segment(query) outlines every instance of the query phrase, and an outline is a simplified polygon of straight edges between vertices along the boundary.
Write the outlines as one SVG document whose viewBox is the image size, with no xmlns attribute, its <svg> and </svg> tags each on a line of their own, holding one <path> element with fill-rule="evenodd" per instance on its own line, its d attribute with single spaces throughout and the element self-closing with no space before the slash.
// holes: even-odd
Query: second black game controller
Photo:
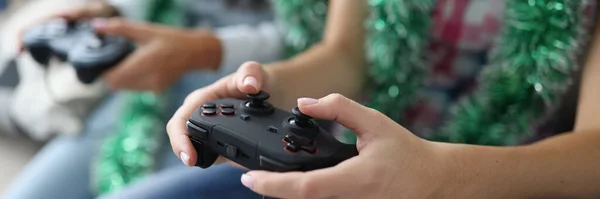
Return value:
<svg viewBox="0 0 600 199">
<path fill-rule="evenodd" d="M 125 39 L 120 37 L 98 35 L 92 27 L 90 21 L 69 21 L 62 19 L 54 19 L 38 26 L 35 26 L 26 31 L 22 40 L 25 50 L 29 51 L 34 60 L 44 66 L 48 65 L 51 58 L 56 57 L 62 61 L 66 61 L 72 64 L 77 74 L 78 79 L 82 82 L 88 84 L 93 82 L 104 72 L 120 62 L 125 58 L 133 51 L 134 47 L 132 43 Z"/>
<path fill-rule="evenodd" d="M 337 140 L 322 128 L 310 117 L 302 113 L 298 108 L 294 108 L 291 113 L 275 108 L 266 101 L 270 96 L 265 92 L 261 92 L 255 95 L 248 95 L 248 100 L 232 99 L 223 99 L 204 104 L 196 110 L 187 122 L 189 136 L 198 154 L 196 166 L 203 168 L 209 168 L 220 155 L 249 169 L 281 172 L 290 171 L 307 171 L 334 166 L 345 160 L 358 155 L 357 146 L 350 144 L 345 144 Z"/>
</svg>

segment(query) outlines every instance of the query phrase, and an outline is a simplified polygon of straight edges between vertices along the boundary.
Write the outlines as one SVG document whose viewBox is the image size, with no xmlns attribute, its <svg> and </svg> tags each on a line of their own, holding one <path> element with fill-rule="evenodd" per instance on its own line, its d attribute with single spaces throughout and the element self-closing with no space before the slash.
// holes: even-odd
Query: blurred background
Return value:
<svg viewBox="0 0 600 199">
<path fill-rule="evenodd" d="M 82 5 L 88 5 L 99 0 L 0 0 L 0 198 L 7 192 L 8 186 L 14 184 L 15 180 L 27 164 L 37 154 L 50 154 L 42 150 L 53 137 L 52 133 L 76 134 L 83 131 L 88 118 L 79 115 L 87 115 L 97 108 L 106 109 L 100 102 L 109 95 L 107 89 L 96 84 L 89 86 L 83 86 L 79 83 L 71 67 L 51 66 L 50 80 L 41 81 L 45 74 L 40 66 L 24 53 L 21 53 L 19 38 L 21 31 L 62 11 Z M 249 11 L 245 9 L 238 9 L 228 13 L 223 12 L 222 2 L 247 2 L 240 7 L 249 5 L 248 0 L 232 1 L 205 0 L 201 1 L 180 0 L 194 6 L 182 6 L 179 27 L 229 27 L 238 24 L 249 24 L 273 18 L 269 9 Z M 22 187 L 30 182 L 40 179 L 39 175 L 50 173 L 38 169 L 59 162 L 67 166 L 74 164 L 64 162 L 70 158 L 80 163 L 79 168 L 90 170 L 89 154 L 84 154 L 86 150 L 100 148 L 83 142 L 71 149 L 63 148 L 68 155 L 62 155 L 65 159 L 52 159 L 59 156 L 46 156 L 34 162 L 38 165 L 31 168 L 18 184 Z M 174 103 L 179 104 L 191 89 L 201 87 L 233 71 L 241 64 L 235 60 L 227 62 L 231 67 L 215 72 L 208 71 L 193 77 L 194 81 L 188 81 L 188 90 L 180 89 Z M 111 125 L 117 122 L 104 120 L 119 117 L 118 113 L 108 112 L 96 120 L 102 120 L 100 126 L 89 127 L 106 134 L 116 131 Z M 50 90 L 60 96 L 65 93 L 76 99 L 67 107 L 55 105 L 54 99 L 43 91 Z M 124 7 L 132 7 L 149 2 L 170 2 L 158 0 L 113 0 Z M 224 37 L 233 38 L 239 32 L 252 33 L 245 27 L 235 27 L 230 30 L 223 30 Z M 173 160 L 171 164 L 183 166 L 170 150 L 169 146 L 165 141 L 165 156 Z M 158 135 L 164 136 L 164 125 L 160 125 Z M 74 154 L 69 155 L 69 151 L 80 152 L 78 161 Z M 256 58 L 257 61 L 273 61 L 273 59 L 264 59 Z M 52 184 L 52 180 L 37 184 Z M 111 110 L 120 109 L 116 106 L 110 106 Z M 215 17 L 226 13 L 227 17 Z M 93 136 L 87 139 L 99 141 Z M 101 126 L 111 122 L 110 127 Z M 239 57 L 245 61 L 251 58 Z M 73 198 L 87 198 L 85 195 Z M 169 16 L 158 16 L 169 19 Z M 265 28 L 253 32 L 261 32 Z M 198 78 L 204 81 L 198 83 Z M 281 50 L 274 48 L 277 53 Z M 85 170 L 84 175 L 90 173 Z M 84 114 L 71 114 L 74 112 Z M 131 13 L 120 13 L 127 15 Z"/>
<path fill-rule="evenodd" d="M 36 19 L 40 19 L 51 11 L 67 7 L 71 3 L 83 0 L 0 0 L 0 64 L 0 72 L 5 71 L 8 66 L 7 62 L 9 57 L 16 54 L 17 50 L 17 44 L 15 40 L 18 30 L 26 25 L 31 23 Z M 42 144 L 31 140 L 25 137 L 10 135 L 14 132 L 0 132 L 0 169 L 0 196 L 4 192 L 10 182 L 21 170 L 26 164 L 40 148 Z M 4 97 L 4 92 L 0 86 L 0 97 Z M 5 100 L 0 98 L 0 103 Z"/>
</svg>

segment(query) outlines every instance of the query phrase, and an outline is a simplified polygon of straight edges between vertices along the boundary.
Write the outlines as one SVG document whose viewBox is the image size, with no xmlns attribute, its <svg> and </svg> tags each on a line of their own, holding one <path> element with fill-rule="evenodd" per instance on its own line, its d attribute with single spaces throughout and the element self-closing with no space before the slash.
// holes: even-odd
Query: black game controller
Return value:
<svg viewBox="0 0 600 199">
<path fill-rule="evenodd" d="M 203 168 L 210 167 L 220 155 L 229 159 L 249 169 L 256 170 L 264 170 L 280 172 L 291 171 L 307 171 L 334 166 L 345 160 L 359 154 L 355 145 L 341 143 L 323 129 L 310 117 L 301 113 L 297 106 L 291 113 L 275 108 L 266 101 L 269 97 L 268 93 L 262 91 L 255 95 L 248 95 L 248 100 L 230 99 L 223 99 L 204 104 L 195 111 L 187 123 L 187 128 L 192 142 L 198 153 L 196 166 Z"/>
<path fill-rule="evenodd" d="M 42 65 L 47 66 L 51 57 L 55 56 L 62 61 L 66 61 L 72 64 L 76 71 L 79 80 L 84 83 L 88 84 L 93 82 L 105 71 L 117 64 L 133 51 L 134 47 L 132 43 L 125 39 L 120 37 L 97 35 L 89 22 L 68 21 L 63 19 L 53 19 L 41 25 L 33 27 L 24 34 L 22 41 L 26 50 L 30 52 L 35 61 Z"/>
</svg>

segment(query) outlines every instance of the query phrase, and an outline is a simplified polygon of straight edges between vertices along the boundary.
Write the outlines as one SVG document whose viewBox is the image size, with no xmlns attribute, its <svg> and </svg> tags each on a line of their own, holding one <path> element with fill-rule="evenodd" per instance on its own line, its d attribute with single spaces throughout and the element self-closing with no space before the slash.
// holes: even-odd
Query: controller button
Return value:
<svg viewBox="0 0 600 199">
<path fill-rule="evenodd" d="M 235 114 L 235 110 L 231 108 L 225 108 L 221 110 L 221 114 L 228 116 L 234 115 Z"/>
<path fill-rule="evenodd" d="M 292 143 L 293 141 L 292 135 L 287 135 L 281 140 L 284 142 L 288 143 Z"/>
<path fill-rule="evenodd" d="M 227 108 L 234 108 L 234 105 L 232 104 L 226 103 L 228 104 L 221 104 L 220 107 L 224 109 Z"/>
<path fill-rule="evenodd" d="M 243 120 L 246 121 L 250 119 L 250 116 L 248 115 L 243 114 L 239 117 Z"/>
<path fill-rule="evenodd" d="M 103 45 L 103 41 L 99 38 L 90 38 L 90 39 L 86 41 L 86 46 L 89 50 L 101 48 Z"/>
<path fill-rule="evenodd" d="M 300 147 L 301 149 L 302 150 L 310 154 L 315 154 L 317 151 L 316 147 L 312 145 L 304 145 Z"/>
<path fill-rule="evenodd" d="M 283 172 L 296 170 L 300 169 L 301 166 L 295 165 L 291 165 L 282 163 L 275 160 L 273 160 L 264 156 L 260 156 L 259 158 L 260 162 L 260 167 L 267 170 L 278 172 Z"/>
<path fill-rule="evenodd" d="M 213 103 L 206 103 L 202 105 L 202 108 L 212 108 L 210 109 L 215 108 L 216 108 L 216 105 Z"/>
<path fill-rule="evenodd" d="M 267 129 L 267 131 L 274 133 L 277 133 L 278 131 L 278 129 L 277 128 L 273 126 L 269 126 Z"/>
<path fill-rule="evenodd" d="M 234 146 L 230 145 L 226 145 L 226 152 L 229 157 L 233 157 L 233 158 L 237 157 L 238 153 L 238 149 Z"/>
<path fill-rule="evenodd" d="M 298 146 L 292 143 L 287 143 L 287 144 L 284 149 L 289 152 L 294 153 L 298 152 L 299 148 Z"/>
<path fill-rule="evenodd" d="M 203 115 L 208 116 L 212 116 L 216 114 L 216 110 L 214 109 L 206 108 L 208 109 L 203 109 L 202 112 Z"/>
<path fill-rule="evenodd" d="M 189 121 L 186 122 L 187 129 L 190 134 L 190 136 L 195 137 L 206 140 L 207 138 L 208 131 L 203 128 L 198 126 L 194 124 Z"/>
</svg>

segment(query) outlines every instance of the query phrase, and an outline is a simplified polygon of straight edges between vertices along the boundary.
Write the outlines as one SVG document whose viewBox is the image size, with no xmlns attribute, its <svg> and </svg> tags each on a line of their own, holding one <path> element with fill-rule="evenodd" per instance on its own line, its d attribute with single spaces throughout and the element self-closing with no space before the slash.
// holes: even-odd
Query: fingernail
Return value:
<svg viewBox="0 0 600 199">
<path fill-rule="evenodd" d="M 180 155 L 180 157 L 182 161 L 185 165 L 189 166 L 189 157 L 190 159 L 189 154 L 188 156 L 185 152 L 181 152 Z"/>
<path fill-rule="evenodd" d="M 249 76 L 245 78 L 243 84 L 244 86 L 248 86 L 249 85 L 253 87 L 258 90 L 259 89 L 258 87 L 258 83 L 257 79 L 251 76 Z"/>
<path fill-rule="evenodd" d="M 311 98 L 300 98 L 296 100 L 299 105 L 313 105 L 318 103 L 319 101 L 319 100 Z"/>
<path fill-rule="evenodd" d="M 247 174 L 243 174 L 241 178 L 241 183 L 248 188 L 253 188 L 254 182 L 251 176 Z"/>
<path fill-rule="evenodd" d="M 92 22 L 92 26 L 95 28 L 101 28 L 106 27 L 108 23 L 107 20 L 103 19 L 94 19 Z"/>
</svg>

